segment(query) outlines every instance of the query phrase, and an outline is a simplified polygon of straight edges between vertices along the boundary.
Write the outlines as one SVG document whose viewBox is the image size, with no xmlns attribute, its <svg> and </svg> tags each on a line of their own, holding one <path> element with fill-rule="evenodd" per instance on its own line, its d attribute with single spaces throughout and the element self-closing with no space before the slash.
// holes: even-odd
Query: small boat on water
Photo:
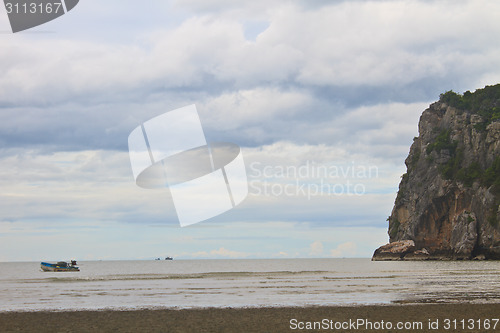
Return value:
<svg viewBox="0 0 500 333">
<path fill-rule="evenodd" d="M 41 267 L 42 271 L 49 272 L 73 272 L 80 271 L 79 267 L 76 267 L 77 263 L 75 260 L 71 260 L 71 262 L 60 261 L 56 263 L 41 262 Z"/>
<path fill-rule="evenodd" d="M 168 256 L 164 259 L 167 260 L 173 260 L 173 257 L 170 257 Z"/>
</svg>

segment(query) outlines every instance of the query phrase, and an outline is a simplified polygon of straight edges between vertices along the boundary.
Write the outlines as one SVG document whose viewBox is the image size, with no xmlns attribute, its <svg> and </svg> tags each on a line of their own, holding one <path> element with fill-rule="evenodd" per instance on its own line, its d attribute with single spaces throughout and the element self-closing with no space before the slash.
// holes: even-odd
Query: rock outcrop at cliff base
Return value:
<svg viewBox="0 0 500 333">
<path fill-rule="evenodd" d="M 422 113 L 419 123 L 419 136 L 415 138 L 405 163 L 408 171 L 402 177 L 392 213 L 388 218 L 390 243 L 377 249 L 372 260 L 443 260 L 500 259 L 500 84 L 493 86 L 488 86 L 473 93 L 467 92 L 462 95 L 450 91 L 441 95 L 439 100 Z M 413 246 L 400 246 L 412 242 Z"/>
</svg>

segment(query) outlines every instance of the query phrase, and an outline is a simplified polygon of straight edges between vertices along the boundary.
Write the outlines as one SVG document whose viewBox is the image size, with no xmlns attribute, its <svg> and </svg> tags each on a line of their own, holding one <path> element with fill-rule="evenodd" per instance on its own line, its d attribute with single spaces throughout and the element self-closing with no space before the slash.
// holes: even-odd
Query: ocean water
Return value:
<svg viewBox="0 0 500 333">
<path fill-rule="evenodd" d="M 79 261 L 81 272 L 41 272 L 39 262 L 0 263 L 0 311 L 71 310 L 96 309 L 179 308 L 214 307 L 255 307 L 330 305 L 365 305 L 369 304 L 466 302 L 487 303 L 500 303 L 500 263 L 491 261 L 433 262 L 372 262 L 368 259 L 270 259 L 266 260 L 207 260 L 139 261 Z"/>
</svg>

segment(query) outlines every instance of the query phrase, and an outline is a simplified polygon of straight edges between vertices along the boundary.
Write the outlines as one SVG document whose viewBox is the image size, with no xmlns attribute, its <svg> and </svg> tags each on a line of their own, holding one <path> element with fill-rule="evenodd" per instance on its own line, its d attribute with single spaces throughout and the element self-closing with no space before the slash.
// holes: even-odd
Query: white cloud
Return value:
<svg viewBox="0 0 500 333">
<path fill-rule="evenodd" d="M 175 212 L 168 192 L 156 191 L 147 191 L 135 186 L 131 172 L 128 152 L 100 151 L 62 152 L 45 155 L 39 152 L 18 150 L 18 154 L 7 156 L 1 159 L 0 182 L 2 189 L 0 204 L 2 215 L 1 220 L 39 220 L 41 224 L 51 219 L 74 220 L 117 220 L 141 223 L 143 219 L 149 219 L 176 222 Z"/>
<path fill-rule="evenodd" d="M 458 76 L 462 82 L 467 78 L 477 81 L 486 76 L 499 79 L 500 75 L 494 68 L 500 68 L 498 46 L 491 42 L 500 32 L 500 25 L 495 14 L 500 8 L 498 2 L 486 1 L 442 2 L 371 2 L 357 1 L 306 9 L 300 5 L 270 4 L 266 16 L 270 23 L 269 28 L 258 36 L 256 42 L 248 42 L 244 36 L 244 19 L 240 16 L 225 15 L 209 11 L 205 15 L 190 17 L 171 29 L 150 30 L 140 43 L 96 43 L 78 40 L 60 40 L 43 37 L 24 39 L 3 38 L 4 48 L 10 51 L 0 56 L 2 73 L 0 81 L 0 100 L 12 102 L 61 101 L 71 96 L 106 93 L 128 94 L 139 89 L 200 88 L 211 83 L 204 81 L 209 77 L 218 84 L 234 85 L 244 90 L 260 85 L 288 84 L 335 86 L 363 86 L 396 87 L 431 78 L 436 80 Z M 238 8 L 251 19 L 258 18 L 249 6 L 238 4 Z M 215 6 L 226 5 L 217 1 Z"/>
<path fill-rule="evenodd" d="M 339 239 L 352 239 L 366 233 L 378 243 L 386 243 L 385 220 L 392 206 L 399 177 L 403 170 L 381 159 L 375 160 L 360 154 L 354 154 L 338 146 L 314 145 L 299 145 L 288 142 L 277 142 L 257 148 L 244 148 L 243 153 L 251 180 L 259 180 L 249 166 L 253 162 L 259 162 L 263 166 L 288 166 L 299 167 L 308 162 L 339 165 L 347 168 L 354 159 L 358 164 L 375 163 L 380 170 L 380 178 L 362 180 L 373 193 L 362 196 L 319 196 L 308 199 L 301 194 L 292 197 L 257 195 L 253 193 L 236 209 L 189 230 L 178 230 L 177 218 L 168 191 L 144 190 L 134 184 L 127 152 L 105 151 L 91 151 L 44 153 L 40 151 L 16 149 L 0 158 L 0 184 L 2 191 L 0 198 L 1 222 L 10 226 L 0 232 L 8 242 L 3 242 L 3 249 L 19 260 L 34 260 L 25 244 L 28 239 L 35 244 L 51 242 L 54 246 L 44 252 L 46 256 L 57 256 L 58 246 L 70 249 L 64 240 L 77 231 L 82 243 L 93 244 L 92 234 L 97 232 L 113 235 L 108 247 L 98 246 L 95 251 L 82 246 L 77 249 L 74 257 L 97 258 L 105 253 L 110 258 L 151 258 L 163 253 L 166 243 L 172 248 L 165 255 L 212 258 L 221 257 L 274 257 L 276 253 L 284 252 L 283 256 L 304 257 L 310 256 L 312 243 L 328 244 Z M 376 244 L 366 243 L 365 247 L 357 253 L 361 256 L 369 256 Z M 356 226 L 370 226 L 383 227 L 374 237 L 372 232 L 362 231 Z M 336 233 L 341 225 L 357 231 Z M 135 244 L 123 253 L 121 243 Z M 151 232 L 150 225 L 169 227 Z M 326 255 L 328 248 L 321 255 L 317 246 L 315 256 Z M 17 246 L 25 246 L 23 250 L 15 254 Z M 332 234 L 332 239 L 321 239 L 326 234 Z M 263 230 L 270 239 L 263 238 Z M 134 253 L 134 246 L 142 247 Z"/>
<path fill-rule="evenodd" d="M 333 141 L 340 145 L 349 151 L 355 151 L 359 153 L 387 159 L 392 159 L 396 163 L 402 163 L 408 152 L 414 136 L 418 136 L 418 121 L 421 114 L 428 106 L 429 102 L 407 104 L 399 103 L 392 103 L 364 106 L 354 109 L 340 117 L 334 120 L 331 124 Z M 386 147 L 390 147 L 389 151 Z"/>
<path fill-rule="evenodd" d="M 333 257 L 351 257 L 356 256 L 356 252 L 357 248 L 356 244 L 353 242 L 348 242 L 340 244 L 336 247 L 337 248 L 331 250 L 329 254 Z"/>
<path fill-rule="evenodd" d="M 313 256 L 318 256 L 323 254 L 323 252 L 324 248 L 322 242 L 318 241 L 316 241 L 310 244 L 310 250 L 309 254 Z"/>
<path fill-rule="evenodd" d="M 499 5 L 495 2 L 469 1 L 452 3 L 404 2 L 338 2 L 317 7 L 300 2 L 265 4 L 265 15 L 251 9 L 264 5 L 264 1 L 254 5 L 234 4 L 225 9 L 226 3 L 214 1 L 209 4 L 192 1 L 180 6 L 194 11 L 177 24 L 145 28 L 140 38 L 111 43 L 101 41 L 90 30 L 85 38 L 59 38 L 50 34 L 11 36 L 3 38 L 5 52 L 0 54 L 0 142 L 6 146 L 46 144 L 59 149 L 125 149 L 122 138 L 142 121 L 166 111 L 192 103 L 197 104 L 209 130 L 219 139 L 237 138 L 246 145 L 257 145 L 284 140 L 313 144 L 337 142 L 349 151 L 362 150 L 375 156 L 398 159 L 407 152 L 407 147 L 416 131 L 416 122 L 424 106 L 446 89 L 471 89 L 500 81 L 500 49 L 491 41 L 500 31 L 495 14 Z M 271 23 L 254 42 L 245 39 L 244 27 L 247 20 L 265 19 Z M 82 9 L 82 15 L 98 15 Z M 426 101 L 411 104 L 396 101 Z"/>
<path fill-rule="evenodd" d="M 249 2 L 240 3 L 229 0 L 174 0 L 174 6 L 186 9 L 192 12 L 204 14 L 210 13 L 227 17 L 241 17 L 242 15 L 246 17 L 250 16 L 253 17 L 265 15 L 265 14 L 273 4 L 263 0 L 257 0 Z"/>
<path fill-rule="evenodd" d="M 370 256 L 372 249 L 387 241 L 385 217 L 389 214 L 412 137 L 417 135 L 417 119 L 427 104 L 445 90 L 473 89 L 500 81 L 500 48 L 495 41 L 500 32 L 497 16 L 500 3 L 492 1 L 381 1 L 291 2 L 202 0 L 148 3 L 148 13 L 136 10 L 144 5 L 87 1 L 49 27 L 55 34 L 3 34 L 0 56 L 0 171 L 1 251 L 19 259 L 32 258 L 39 244 L 55 244 L 46 254 L 57 254 L 56 244 L 69 250 L 70 227 L 82 232 L 79 243 L 96 245 L 95 251 L 79 247 L 79 256 L 91 258 L 103 253 L 118 259 L 124 247 L 129 257 L 157 256 L 167 243 L 176 245 L 173 253 L 207 257 L 250 257 L 329 255 L 338 256 Z M 368 194 L 356 196 L 259 195 L 253 192 L 240 207 L 198 227 L 183 231 L 176 229 L 177 221 L 168 191 L 145 191 L 134 185 L 126 150 L 126 138 L 132 129 L 153 116 L 192 103 L 197 103 L 209 137 L 241 144 L 247 166 L 254 162 L 260 163 L 259 171 L 268 166 L 302 166 L 309 162 L 346 167 L 352 164 L 378 166 L 379 176 L 362 180 Z M 294 177 L 270 178 L 248 175 L 260 185 L 265 181 L 282 186 Z M 245 38 L 253 21 L 263 22 L 253 41 Z M 116 238 L 102 239 L 97 247 L 90 226 Z M 161 232 L 142 229 L 150 225 L 167 227 Z M 7 26 L 6 15 L 0 15 L 0 26 Z M 330 251 L 327 244 L 342 244 Z"/>
<path fill-rule="evenodd" d="M 461 64 L 470 57 L 476 58 L 478 52 L 486 59 L 494 59 L 496 47 L 487 42 L 494 34 L 498 34 L 500 27 L 494 13 L 499 10 L 499 4 L 489 1 L 446 2 L 432 3 L 419 1 L 409 2 L 386 1 L 382 2 L 345 2 L 330 6 L 325 6 L 320 9 L 304 11 L 298 6 L 282 7 L 280 13 L 274 17 L 270 29 L 260 37 L 263 43 L 284 43 L 298 50 L 303 50 L 306 61 L 300 71 L 298 79 L 302 83 L 324 85 L 357 85 L 404 84 L 427 77 L 441 77 L 450 70 L 462 69 Z M 474 61 L 476 67 L 482 68 L 481 62 Z M 480 24 L 477 17 L 484 18 Z M 479 43 L 475 37 L 481 35 Z"/>
<path fill-rule="evenodd" d="M 296 221 L 313 220 L 322 223 L 346 223 L 345 218 L 361 204 L 365 205 L 367 216 L 379 215 L 384 218 L 392 203 L 402 169 L 382 160 L 370 160 L 367 156 L 352 154 L 335 146 L 298 145 L 287 142 L 279 142 L 268 146 L 242 149 L 247 168 L 247 173 L 251 185 L 249 197 L 233 211 L 218 217 L 218 221 L 235 220 L 241 221 L 286 220 Z M 2 189 L 0 204 L 3 220 L 16 220 L 39 219 L 41 224 L 57 215 L 59 219 L 103 219 L 142 224 L 144 220 L 153 223 L 178 224 L 169 190 L 147 190 L 137 187 L 134 182 L 127 152 L 104 151 L 61 152 L 44 154 L 44 152 L 18 149 L 16 154 L 6 155 L 0 159 L 0 185 Z M 321 195 L 294 189 L 297 175 L 291 174 L 276 177 L 272 174 L 284 168 L 308 168 L 308 173 L 327 165 L 339 170 L 339 175 L 316 175 L 312 174 L 298 175 L 300 183 L 315 184 L 322 180 L 326 183 L 345 185 L 347 181 L 363 183 L 368 193 L 362 196 L 336 195 Z M 371 178 L 352 179 L 351 168 L 375 166 L 378 172 Z M 283 186 L 292 183 L 293 196 L 286 193 L 264 192 L 267 186 Z M 342 176 L 342 172 L 349 173 L 348 177 Z M 353 223 L 363 223 L 360 216 L 358 221 Z"/>
<path fill-rule="evenodd" d="M 206 251 L 200 251 L 190 254 L 191 257 L 198 258 L 215 258 L 219 257 L 228 258 L 243 258 L 248 257 L 248 254 L 246 253 L 236 251 L 232 251 L 222 247 L 220 247 L 220 248 L 216 250 L 212 250 L 208 252 Z"/>
<path fill-rule="evenodd" d="M 286 257 L 284 258 L 291 256 L 288 253 L 284 251 L 281 251 L 276 254 L 272 256 L 274 257 Z"/>
<path fill-rule="evenodd" d="M 276 119 L 286 117 L 293 117 L 297 114 L 307 112 L 308 108 L 315 103 L 309 93 L 297 91 L 283 91 L 276 88 L 261 88 L 263 87 L 250 90 L 241 90 L 223 94 L 207 101 L 200 106 L 200 113 L 205 115 L 207 121 L 207 125 L 220 131 L 247 128 L 255 126 L 261 126 L 266 123 L 271 125 Z"/>
</svg>

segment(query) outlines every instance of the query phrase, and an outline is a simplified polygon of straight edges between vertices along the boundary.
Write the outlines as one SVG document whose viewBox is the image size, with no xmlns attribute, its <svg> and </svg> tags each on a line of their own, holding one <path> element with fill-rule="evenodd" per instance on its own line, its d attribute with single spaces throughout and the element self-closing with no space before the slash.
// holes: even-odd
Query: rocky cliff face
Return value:
<svg viewBox="0 0 500 333">
<path fill-rule="evenodd" d="M 403 175 L 393 210 L 389 218 L 389 229 L 390 243 L 376 250 L 372 260 L 382 260 L 471 259 L 475 258 L 500 259 L 500 84 L 460 95 L 450 92 L 441 95 L 440 100 L 423 112 L 419 122 L 419 136 L 415 138 L 405 163 L 407 167 L 407 173 Z"/>
</svg>

